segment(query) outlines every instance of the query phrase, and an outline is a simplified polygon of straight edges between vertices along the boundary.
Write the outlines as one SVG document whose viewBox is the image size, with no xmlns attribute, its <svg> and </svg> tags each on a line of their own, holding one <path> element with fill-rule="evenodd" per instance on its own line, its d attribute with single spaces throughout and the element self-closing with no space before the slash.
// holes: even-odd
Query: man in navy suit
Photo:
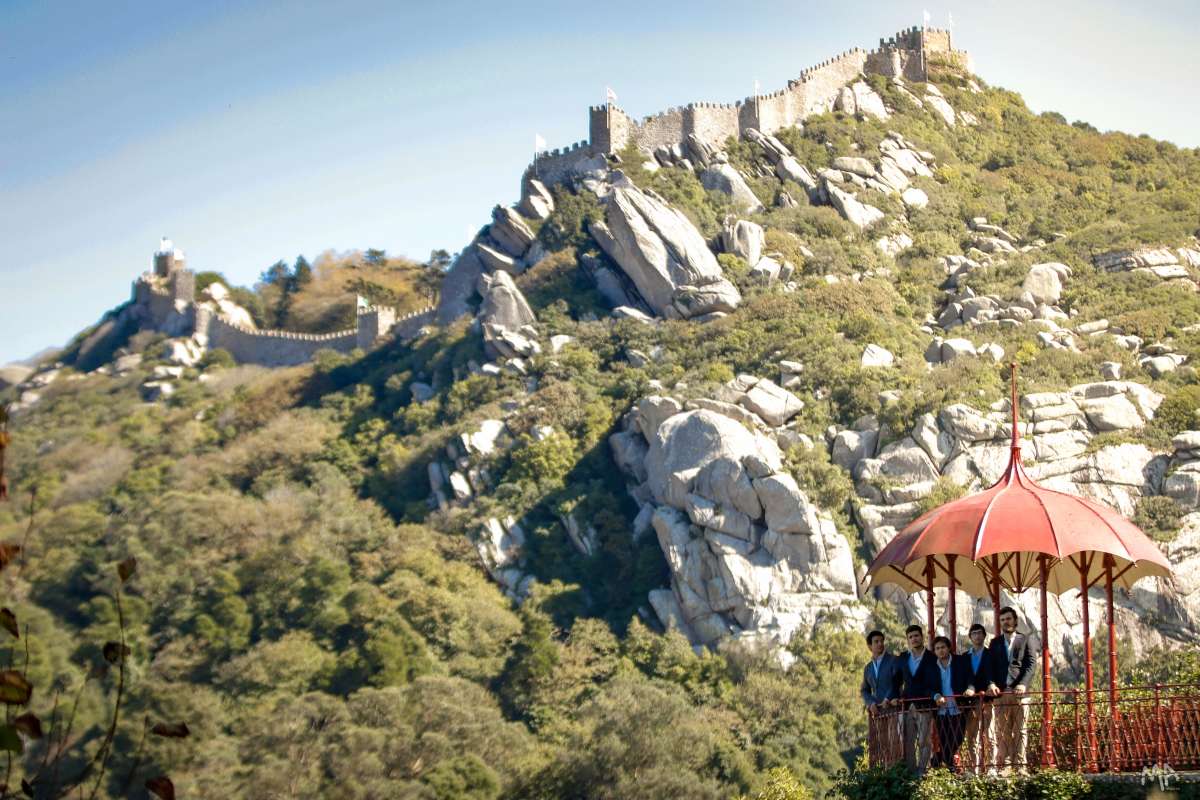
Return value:
<svg viewBox="0 0 1200 800">
<path fill-rule="evenodd" d="M 989 692 L 997 697 L 994 708 L 994 723 L 996 763 L 999 768 L 1010 766 L 1020 773 L 1026 769 L 1027 727 L 1030 698 L 1027 693 L 1028 684 L 1035 672 L 1036 661 L 1028 635 L 1017 632 L 1018 616 L 1012 607 L 1004 607 L 999 614 L 1002 635 L 993 638 L 989 646 L 992 657 L 992 672 Z"/>
<path fill-rule="evenodd" d="M 991 655 L 985 645 L 986 631 L 983 625 L 976 623 L 969 628 L 970 647 L 961 657 L 968 665 L 970 677 L 964 695 L 965 699 L 960 703 L 966 715 L 964 765 L 967 773 L 980 774 L 993 764 L 994 752 L 992 745 L 992 699 L 987 690 L 992 681 Z"/>
<path fill-rule="evenodd" d="M 920 625 L 910 625 L 906 630 L 906 638 L 909 648 L 907 652 L 899 656 L 902 668 L 901 699 L 904 707 L 903 746 L 905 761 L 909 767 L 921 775 L 925 772 L 929 764 L 931 744 L 930 737 L 931 730 L 932 698 L 938 691 L 940 683 L 935 656 L 925 647 L 924 632 Z"/>
<path fill-rule="evenodd" d="M 944 636 L 936 636 L 933 641 L 933 650 L 939 675 L 937 691 L 932 695 L 936 710 L 936 724 L 938 736 L 938 746 L 932 762 L 932 766 L 953 769 L 955 755 L 964 738 L 965 724 L 962 694 L 966 692 L 970 679 L 970 663 L 966 658 L 952 653 L 950 640 Z"/>
<path fill-rule="evenodd" d="M 869 716 L 869 760 L 871 764 L 888 765 L 898 760 L 899 726 L 900 715 L 894 707 L 898 702 L 902 677 L 900 660 L 886 649 L 885 638 L 882 632 L 873 629 L 866 637 L 872 658 L 864 667 L 860 693 Z"/>
</svg>

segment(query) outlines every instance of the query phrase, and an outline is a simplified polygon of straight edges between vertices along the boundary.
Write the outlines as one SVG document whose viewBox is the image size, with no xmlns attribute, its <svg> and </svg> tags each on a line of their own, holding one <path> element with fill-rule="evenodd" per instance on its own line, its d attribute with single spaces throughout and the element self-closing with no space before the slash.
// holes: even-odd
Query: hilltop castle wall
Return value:
<svg viewBox="0 0 1200 800">
<path fill-rule="evenodd" d="M 195 302 L 195 274 L 182 267 L 169 270 L 164 275 L 157 272 L 161 259 L 156 256 L 156 272 L 143 274 L 133 285 L 132 303 L 139 325 L 174 336 L 194 335 L 205 339 L 208 347 L 225 349 L 240 363 L 279 367 L 307 363 L 321 348 L 347 353 L 357 348 L 368 349 L 387 336 L 409 338 L 434 319 L 435 309 L 432 305 L 397 318 L 394 308 L 377 306 L 359 310 L 356 328 L 329 334 L 312 334 L 279 330 L 259 330 L 236 325 L 222 318 L 208 306 Z"/>
<path fill-rule="evenodd" d="M 206 335 L 208 349 L 220 348 L 228 351 L 238 363 L 256 364 L 269 367 L 295 366 L 310 361 L 318 350 L 328 349 L 347 354 L 358 346 L 358 330 L 354 329 L 328 334 L 309 334 L 275 330 L 258 330 L 240 327 L 228 322 L 202 306 L 196 306 L 196 333 Z"/>
<path fill-rule="evenodd" d="M 804 71 L 784 89 L 731 104 L 697 102 L 653 114 L 637 122 L 622 109 L 612 104 L 589 107 L 589 140 L 567 148 L 538 155 L 527 174 L 535 173 L 546 184 L 560 183 L 572 175 L 600 165 L 596 157 L 619 152 L 631 143 L 648 155 L 657 148 L 683 144 L 692 133 L 705 144 L 720 148 L 729 137 L 738 138 L 750 127 L 768 134 L 799 123 L 809 116 L 831 110 L 842 87 L 864 74 L 877 74 L 919 82 L 927 80 L 929 63 L 941 61 L 970 69 L 969 55 L 952 47 L 950 31 L 912 27 L 880 41 L 879 48 L 871 51 L 855 48 Z"/>
<path fill-rule="evenodd" d="M 226 349 L 238 363 L 276 367 L 293 366 L 309 362 L 319 350 L 328 349 L 347 354 L 356 348 L 366 350 L 388 335 L 404 339 L 414 335 L 433 320 L 435 308 L 431 306 L 408 314 L 397 319 L 395 310 L 388 307 L 373 307 L 364 310 L 358 315 L 356 328 L 327 334 L 312 334 L 278 330 L 256 330 L 235 325 L 214 314 L 209 308 L 197 305 L 195 309 L 195 334 L 207 336 L 207 347 Z"/>
</svg>

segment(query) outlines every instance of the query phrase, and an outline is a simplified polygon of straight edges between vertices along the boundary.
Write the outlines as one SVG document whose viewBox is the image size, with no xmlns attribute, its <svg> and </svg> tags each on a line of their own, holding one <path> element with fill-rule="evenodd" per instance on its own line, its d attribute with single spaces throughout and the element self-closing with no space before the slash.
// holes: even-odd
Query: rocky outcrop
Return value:
<svg viewBox="0 0 1200 800">
<path fill-rule="evenodd" d="M 536 319 L 532 310 L 509 274 L 505 272 L 480 275 L 478 292 L 483 298 L 480 309 L 479 320 L 486 347 L 492 357 L 521 358 L 541 352 L 537 339 Z"/>
<path fill-rule="evenodd" d="M 1097 268 L 1110 272 L 1128 271 L 1151 275 L 1163 281 L 1175 284 L 1193 291 L 1197 290 L 1195 270 L 1200 267 L 1200 242 L 1191 247 L 1172 248 L 1165 246 L 1140 248 L 1133 250 L 1118 250 L 1095 255 L 1092 260 Z"/>
<path fill-rule="evenodd" d="M 939 89 L 933 83 L 927 83 L 924 99 L 924 105 L 930 108 L 950 127 L 954 127 L 956 122 L 956 116 L 953 107 L 947 102 Z"/>
<path fill-rule="evenodd" d="M 782 453 L 777 443 L 783 425 L 803 404 L 772 381 L 741 375 L 724 387 L 719 399 L 698 399 L 685 404 L 666 396 L 650 396 L 637 403 L 609 441 L 616 461 L 630 481 L 630 491 L 650 521 L 671 572 L 671 588 L 653 591 L 649 601 L 665 627 L 681 630 L 694 644 L 714 644 L 726 638 L 754 637 L 785 644 L 797 633 L 838 615 L 848 625 L 864 619 L 866 610 L 858 601 L 850 547 L 828 513 L 817 507 L 782 466 Z"/>
<path fill-rule="evenodd" d="M 544 220 L 548 218 L 555 208 L 553 197 L 545 185 L 539 180 L 535 178 L 527 178 L 522 185 L 522 196 L 518 206 L 520 213 L 531 219 Z"/>
<path fill-rule="evenodd" d="M 484 566 L 488 573 L 504 590 L 509 597 L 519 599 L 526 594 L 530 580 L 520 568 L 526 536 L 519 524 L 510 516 L 501 520 L 490 517 L 475 536 L 475 545 Z"/>
<path fill-rule="evenodd" d="M 514 258 L 519 258 L 525 254 L 535 239 L 533 232 L 525 221 L 511 208 L 496 206 L 493 210 L 492 216 L 493 220 L 488 229 L 488 234 L 495 243 L 508 255 Z"/>
<path fill-rule="evenodd" d="M 699 232 L 683 214 L 652 193 L 644 192 L 626 181 L 613 188 L 606 200 L 605 220 L 591 224 L 590 231 L 600 246 L 621 268 L 635 286 L 643 299 L 656 314 L 670 318 L 691 318 L 715 312 L 726 312 L 737 307 L 741 300 L 740 292 L 723 276 L 720 266 Z"/>
</svg>

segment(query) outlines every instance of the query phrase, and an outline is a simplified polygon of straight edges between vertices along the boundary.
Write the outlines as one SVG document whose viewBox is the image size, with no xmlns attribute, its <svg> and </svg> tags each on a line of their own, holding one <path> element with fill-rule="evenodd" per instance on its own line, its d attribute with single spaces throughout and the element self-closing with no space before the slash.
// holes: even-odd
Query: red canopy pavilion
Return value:
<svg viewBox="0 0 1200 800">
<path fill-rule="evenodd" d="M 1047 596 L 1076 588 L 1081 590 L 1089 764 L 1095 765 L 1092 652 L 1087 592 L 1103 580 L 1107 604 L 1110 707 L 1114 717 L 1118 706 L 1116 641 L 1113 594 L 1115 584 L 1129 588 L 1141 577 L 1170 576 L 1170 564 L 1158 547 L 1139 528 L 1115 511 L 1093 501 L 1042 487 L 1027 475 L 1021 462 L 1015 367 L 1011 366 L 1012 443 L 1009 464 L 999 481 L 981 492 L 934 508 L 908 525 L 876 556 L 867 573 L 874 584 L 891 583 L 909 592 L 926 592 L 928 631 L 934 632 L 934 587 L 943 585 L 949 589 L 948 634 L 956 651 L 955 589 L 977 597 L 988 596 L 996 613 L 995 634 L 999 634 L 998 613 L 1001 587 L 1017 593 L 1037 585 L 1041 595 L 1043 765 L 1053 763 L 1050 734 L 1052 724 Z"/>
</svg>

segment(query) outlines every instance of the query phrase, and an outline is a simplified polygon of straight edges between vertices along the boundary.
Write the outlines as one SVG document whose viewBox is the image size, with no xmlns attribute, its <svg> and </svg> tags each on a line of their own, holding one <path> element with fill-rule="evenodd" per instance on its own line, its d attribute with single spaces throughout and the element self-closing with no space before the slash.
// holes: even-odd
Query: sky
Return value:
<svg viewBox="0 0 1200 800">
<path fill-rule="evenodd" d="M 415 3 L 375 0 L 244 2 L 0 0 L 0 365 L 61 343 L 129 297 L 130 283 L 150 265 L 160 236 L 171 236 L 193 269 L 222 271 L 234 284 L 251 285 L 272 262 L 334 250 L 377 248 L 423 261 L 435 247 L 457 252 L 487 220 L 493 204 L 514 202 L 537 133 L 554 149 L 587 138 L 587 106 L 604 102 L 606 85 L 617 91 L 620 105 L 636 118 L 691 101 L 731 102 L 751 94 L 755 79 L 770 92 L 808 67 L 854 46 L 869 48 L 930 12 L 933 26 L 945 27 L 952 14 L 955 46 L 971 51 L 977 73 L 990 83 L 1020 92 L 1035 111 L 1053 110 L 1097 125 L 1200 147 L 1200 50 L 1194 46 L 1200 7 L 1194 0 L 1159 2 L 1139 9 L 1125 2 L 844 2 L 606 2 Z"/>
</svg>

